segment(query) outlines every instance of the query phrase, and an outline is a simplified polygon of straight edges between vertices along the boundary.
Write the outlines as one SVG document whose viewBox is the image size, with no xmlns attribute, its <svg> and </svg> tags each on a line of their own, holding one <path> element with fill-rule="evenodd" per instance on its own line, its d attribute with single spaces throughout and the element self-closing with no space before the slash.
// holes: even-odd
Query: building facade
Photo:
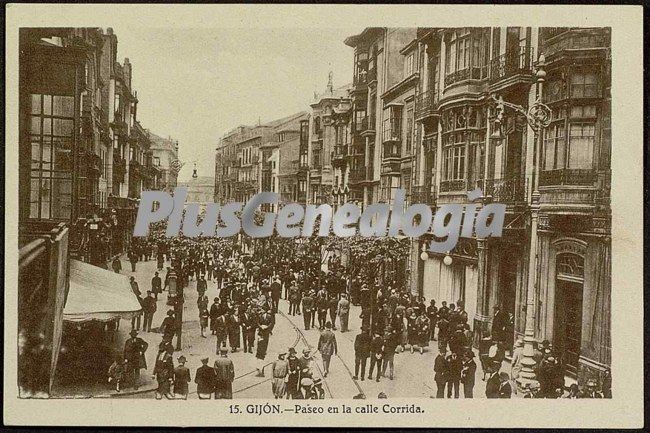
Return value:
<svg viewBox="0 0 650 433">
<path fill-rule="evenodd" d="M 215 177 L 214 181 L 215 201 L 222 203 L 234 201 L 245 202 L 261 191 L 280 192 L 280 149 L 288 146 L 292 148 L 299 144 L 295 154 L 283 152 L 285 158 L 297 159 L 300 148 L 300 140 L 296 138 L 300 133 L 301 119 L 305 120 L 306 112 L 300 112 L 295 114 L 266 123 L 253 126 L 242 125 L 230 131 L 221 138 L 215 152 Z"/>
<path fill-rule="evenodd" d="M 610 175 L 610 85 L 609 34 L 607 29 L 507 28 L 419 29 L 416 37 L 419 74 L 415 104 L 417 139 L 413 202 L 424 202 L 436 207 L 453 203 L 467 204 L 467 192 L 479 187 L 484 193 L 479 205 L 492 201 L 508 205 L 503 237 L 490 239 L 461 238 L 456 248 L 444 255 L 426 252 L 426 239 L 413 242 L 411 290 L 432 300 L 464 303 L 478 336 L 489 333 L 495 306 L 511 316 L 510 343 L 530 330 L 536 340 L 549 340 L 559 352 L 568 374 L 581 381 L 600 375 L 610 365 L 610 220 L 609 189 Z M 527 120 L 526 113 L 539 97 L 550 108 L 548 122 L 538 130 Z"/>
<path fill-rule="evenodd" d="M 335 89 L 331 72 L 328 83 L 324 92 L 320 94 L 315 93 L 311 108 L 309 128 L 310 136 L 307 153 L 307 162 L 309 169 L 307 183 L 307 202 L 313 204 L 337 204 L 343 197 L 349 172 L 348 155 L 350 128 L 350 118 L 351 102 L 349 96 L 350 84 Z"/>
<path fill-rule="evenodd" d="M 63 310 L 70 285 L 70 261 L 75 258 L 104 268 L 113 256 L 125 250 L 132 234 L 137 199 L 147 180 L 147 164 L 148 138 L 136 120 L 137 99 L 131 83 L 132 67 L 127 58 L 122 65 L 117 62 L 117 37 L 111 29 L 87 28 L 22 28 L 19 35 L 20 54 L 19 65 L 19 207 L 18 218 L 19 240 L 19 307 L 18 330 L 24 345 L 18 360 L 20 396 L 44 396 L 50 392 L 56 370 L 63 326 Z"/>
<path fill-rule="evenodd" d="M 149 151 L 151 155 L 152 165 L 156 171 L 156 177 L 157 189 L 171 193 L 177 185 L 178 181 L 177 179 L 179 170 L 182 166 L 178 158 L 178 141 L 170 137 L 164 138 L 148 131 L 149 143 Z"/>
</svg>

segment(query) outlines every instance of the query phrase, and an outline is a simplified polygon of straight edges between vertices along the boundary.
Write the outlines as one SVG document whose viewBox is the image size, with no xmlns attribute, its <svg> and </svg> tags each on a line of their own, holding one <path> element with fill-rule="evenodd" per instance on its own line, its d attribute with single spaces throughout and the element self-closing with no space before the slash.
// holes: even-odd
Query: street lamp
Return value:
<svg viewBox="0 0 650 433">
<path fill-rule="evenodd" d="M 538 58 L 536 74 L 537 92 L 536 100 L 527 111 L 522 107 L 505 101 L 492 95 L 497 104 L 497 113 L 501 115 L 506 107 L 526 116 L 529 125 L 535 134 L 532 188 L 530 209 L 531 215 L 531 229 L 529 253 L 529 265 L 526 289 L 526 314 L 524 340 L 524 345 L 521 362 L 522 368 L 516 381 L 519 389 L 524 390 L 537 383 L 534 368 L 536 364 L 534 357 L 535 330 L 534 325 L 535 296 L 537 263 L 537 253 L 538 239 L 537 232 L 540 203 L 540 194 L 538 188 L 540 157 L 543 141 L 543 129 L 550 124 L 551 114 L 550 108 L 542 103 L 543 85 L 546 75 L 544 54 Z"/>
</svg>

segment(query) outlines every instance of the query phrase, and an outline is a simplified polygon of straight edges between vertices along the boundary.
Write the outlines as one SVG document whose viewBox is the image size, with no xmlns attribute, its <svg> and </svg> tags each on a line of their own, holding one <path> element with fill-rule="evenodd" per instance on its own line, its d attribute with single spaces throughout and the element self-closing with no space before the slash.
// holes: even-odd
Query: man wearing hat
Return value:
<svg viewBox="0 0 650 433">
<path fill-rule="evenodd" d="M 477 366 L 474 360 L 474 353 L 470 348 L 464 352 L 462 363 L 461 377 L 461 381 L 463 385 L 464 398 L 473 398 L 473 390 L 475 383 L 475 377 Z"/>
<path fill-rule="evenodd" d="M 273 362 L 272 367 L 272 391 L 274 395 L 275 399 L 283 398 L 285 394 L 287 385 L 285 381 L 288 373 L 288 362 L 289 361 L 285 360 L 286 353 L 280 353 L 277 360 Z"/>
<path fill-rule="evenodd" d="M 158 272 L 155 272 L 155 274 L 151 281 L 151 291 L 154 293 L 156 301 L 158 298 L 158 294 L 162 293 L 162 281 L 160 277 Z"/>
<path fill-rule="evenodd" d="M 186 360 L 185 356 L 181 355 L 178 359 L 179 364 L 174 370 L 174 395 L 180 395 L 183 399 L 187 399 L 189 389 L 188 384 L 191 380 L 190 372 L 188 368 L 185 366 Z"/>
<path fill-rule="evenodd" d="M 165 339 L 171 339 L 174 335 L 176 331 L 176 320 L 174 316 L 174 310 L 168 310 L 167 314 L 160 327 L 160 329 L 163 333 Z"/>
<path fill-rule="evenodd" d="M 137 331 L 133 329 L 130 332 L 130 338 L 126 340 L 123 353 L 127 364 L 127 371 L 132 374 L 134 387 L 137 390 L 139 386 L 140 370 L 142 368 L 147 369 L 146 360 L 144 354 L 148 348 L 148 343 L 139 337 Z"/>
<path fill-rule="evenodd" d="M 249 306 L 241 316 L 241 323 L 243 334 L 243 350 L 248 353 L 252 353 L 255 339 L 256 326 L 256 318 L 254 314 L 251 306 Z"/>
<path fill-rule="evenodd" d="M 350 307 L 350 303 L 346 293 L 341 294 L 341 298 L 338 303 L 337 312 L 339 319 L 340 324 L 341 332 L 347 332 L 348 330 L 349 313 Z"/>
<path fill-rule="evenodd" d="M 147 296 L 142 301 L 142 306 L 144 313 L 144 319 L 143 332 L 151 332 L 152 323 L 154 314 L 157 310 L 157 306 L 156 299 L 152 296 L 153 292 L 151 291 L 147 291 Z"/>
<path fill-rule="evenodd" d="M 228 349 L 223 346 L 220 350 L 220 357 L 215 360 L 214 368 L 215 372 L 215 384 L 214 389 L 215 399 L 232 399 L 232 385 L 235 375 L 234 365 L 231 359 L 227 357 Z"/>
<path fill-rule="evenodd" d="M 435 359 L 434 364 L 434 380 L 436 383 L 437 390 L 436 391 L 436 398 L 444 398 L 445 387 L 447 383 L 449 374 L 449 367 L 448 362 L 446 356 L 446 347 L 441 347 L 439 352 Z"/>
<path fill-rule="evenodd" d="M 276 275 L 273 279 L 273 281 L 270 286 L 273 311 L 276 312 L 278 311 L 279 300 L 281 296 L 282 288 L 282 284 L 281 284 L 279 276 Z"/>
<path fill-rule="evenodd" d="M 228 335 L 228 331 L 227 327 L 228 323 L 226 317 L 226 312 L 224 312 L 218 316 L 215 322 L 215 331 L 217 338 L 216 353 L 219 354 L 221 348 L 226 346 L 227 339 Z"/>
<path fill-rule="evenodd" d="M 302 299 L 302 308 L 304 327 L 305 330 L 309 330 L 312 323 L 312 316 L 314 308 L 314 300 L 310 291 L 306 291 L 306 292 Z"/>
<path fill-rule="evenodd" d="M 361 374 L 361 381 L 365 380 L 365 371 L 368 358 L 370 354 L 370 349 L 371 339 L 368 331 L 368 327 L 362 325 L 361 332 L 356 336 L 354 345 L 355 355 L 355 374 L 353 378 L 354 380 L 358 379 L 360 372 Z"/>
<path fill-rule="evenodd" d="M 376 375 L 376 382 L 379 382 L 382 371 L 382 365 L 384 346 L 384 341 L 382 337 L 378 331 L 374 331 L 374 336 L 370 344 L 370 362 L 368 379 L 372 379 L 373 371 L 376 365 L 377 370 Z"/>
<path fill-rule="evenodd" d="M 325 325 L 325 330 L 321 333 L 318 344 L 318 350 L 321 354 L 323 362 L 324 372 L 324 377 L 328 376 L 331 356 L 337 354 L 337 345 L 336 338 L 332 330 L 332 325 L 328 320 Z"/>
<path fill-rule="evenodd" d="M 202 366 L 198 368 L 195 377 L 195 382 L 197 385 L 197 392 L 199 399 L 211 399 L 212 393 L 214 391 L 215 381 L 215 371 L 213 367 L 208 366 L 209 358 L 205 358 L 201 359 Z"/>
</svg>

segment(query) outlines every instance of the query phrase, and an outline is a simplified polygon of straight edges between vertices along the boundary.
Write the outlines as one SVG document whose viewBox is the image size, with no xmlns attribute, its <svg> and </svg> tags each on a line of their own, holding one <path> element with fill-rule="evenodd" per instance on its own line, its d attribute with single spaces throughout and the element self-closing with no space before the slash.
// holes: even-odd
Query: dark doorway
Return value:
<svg viewBox="0 0 650 433">
<path fill-rule="evenodd" d="M 557 260 L 557 269 L 555 307 L 555 332 L 554 345 L 561 357 L 567 373 L 575 377 L 577 374 L 581 345 L 582 316 L 583 304 L 583 258 L 573 254 L 561 254 Z"/>
<path fill-rule="evenodd" d="M 501 257 L 499 269 L 499 282 L 498 303 L 503 311 L 507 313 L 510 318 L 507 332 L 506 347 L 507 351 L 511 352 L 513 348 L 514 338 L 514 324 L 513 320 L 515 313 L 516 287 L 517 277 L 517 262 L 516 257 L 520 257 L 521 251 L 513 245 L 508 245 L 502 251 L 506 252 Z"/>
</svg>

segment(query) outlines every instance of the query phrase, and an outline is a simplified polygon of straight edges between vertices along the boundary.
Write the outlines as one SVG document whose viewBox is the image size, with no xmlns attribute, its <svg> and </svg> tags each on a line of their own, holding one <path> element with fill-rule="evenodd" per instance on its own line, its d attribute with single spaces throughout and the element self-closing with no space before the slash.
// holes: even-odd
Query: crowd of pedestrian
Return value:
<svg viewBox="0 0 650 433">
<path fill-rule="evenodd" d="M 124 378 L 130 375 L 137 390 L 140 369 L 147 368 L 144 353 L 149 345 L 136 335 L 141 326 L 144 332 L 159 331 L 162 335 L 153 371 L 158 384 L 157 398 L 187 397 L 187 384 L 192 380 L 184 356 L 179 357 L 177 368 L 173 361 L 173 337 L 179 332 L 184 291 L 191 281 L 196 281 L 197 299 L 196 315 L 202 338 L 215 337 L 215 366 L 208 366 L 209 358 L 202 359 L 203 365 L 196 371 L 195 381 L 199 398 L 231 398 L 235 367 L 227 354 L 241 351 L 255 356 L 258 376 L 264 377 L 265 367 L 269 367 L 274 398 L 324 398 L 322 382 L 330 373 L 331 359 L 338 351 L 335 331 L 348 333 L 351 305 L 360 307 L 361 330 L 354 340 L 354 380 L 394 380 L 398 375 L 395 366 L 395 354 L 425 354 L 433 341 L 438 353 L 432 365 L 437 398 L 459 398 L 462 384 L 464 398 L 473 398 L 478 367 L 473 347 L 477 338 L 479 366 L 486 381 L 486 398 L 509 398 L 518 391 L 515 382 L 521 370 L 522 339 L 514 344 L 510 374 L 501 370 L 510 347 L 512 318 L 496 307 L 490 332 L 475 337 L 462 301 L 437 303 L 412 294 L 405 286 L 397 271 L 386 273 L 381 257 L 397 247 L 391 246 L 374 253 L 363 250 L 364 267 L 343 263 L 342 255 L 324 246 L 321 237 L 298 243 L 293 240 L 274 237 L 254 240 L 247 238 L 166 238 L 162 228 L 154 225 L 149 236 L 133 243 L 127 257 L 134 272 L 139 261 L 156 259 L 157 268 L 146 296 L 142 297 L 138 282 L 131 276 L 132 290 L 141 302 L 144 321 L 138 315 L 132 318 L 132 338 L 126 341 L 123 357 L 118 357 L 109 370 L 111 380 L 119 391 Z M 321 333 L 316 350 L 322 361 L 322 379 L 314 375 L 314 359 L 310 349 L 305 349 L 300 357 L 293 346 L 271 363 L 267 359 L 268 344 L 274 329 L 281 299 L 288 301 L 288 316 L 301 316 L 304 331 L 316 329 Z M 525 393 L 525 397 L 563 397 L 579 398 L 597 394 L 588 385 L 584 390 L 564 389 L 564 368 L 548 342 L 543 342 L 536 351 L 536 371 L 540 386 Z M 169 309 L 159 328 L 152 328 L 158 296 L 168 290 Z M 216 287 L 218 294 L 211 300 L 207 297 L 208 282 Z M 112 264 L 115 272 L 122 271 L 118 260 Z"/>
</svg>

